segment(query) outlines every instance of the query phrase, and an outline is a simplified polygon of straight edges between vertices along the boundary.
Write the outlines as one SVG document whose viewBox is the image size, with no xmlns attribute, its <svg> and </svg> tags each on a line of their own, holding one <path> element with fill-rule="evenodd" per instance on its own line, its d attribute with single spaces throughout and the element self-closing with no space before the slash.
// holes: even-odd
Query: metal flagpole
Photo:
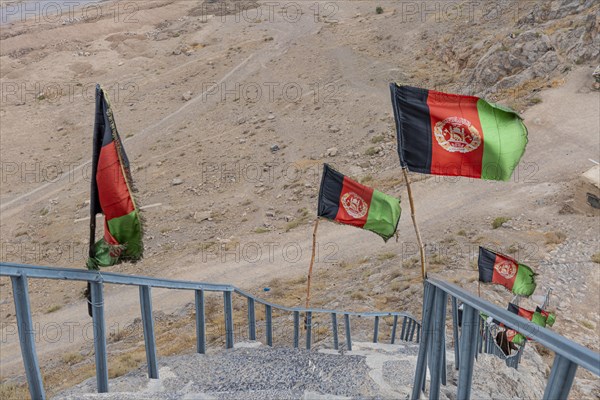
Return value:
<svg viewBox="0 0 600 400">
<path fill-rule="evenodd" d="M 314 227 L 313 234 L 312 252 L 310 264 L 307 281 L 306 303 L 306 307 L 308 310 L 310 299 L 310 291 L 312 274 L 315 257 L 316 247 L 316 238 L 317 230 L 319 222 L 319 217 L 317 217 Z"/>
<path fill-rule="evenodd" d="M 418 244 L 420 252 L 421 263 L 422 277 L 424 281 L 427 277 L 426 266 L 424 245 L 423 245 L 419 229 L 416 219 L 414 202 L 412 194 L 412 190 L 410 184 L 410 180 L 408 174 L 408 170 L 407 166 L 402 168 L 406 183 L 411 211 L 411 216 L 412 220 L 415 230 Z"/>
</svg>

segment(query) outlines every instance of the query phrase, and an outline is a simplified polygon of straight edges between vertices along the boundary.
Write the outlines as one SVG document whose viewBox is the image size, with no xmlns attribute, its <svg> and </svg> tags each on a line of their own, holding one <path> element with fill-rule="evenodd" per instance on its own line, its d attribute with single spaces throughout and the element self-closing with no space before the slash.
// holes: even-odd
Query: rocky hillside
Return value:
<svg viewBox="0 0 600 400">
<path fill-rule="evenodd" d="M 319 225 L 312 305 L 351 311 L 406 310 L 420 318 L 423 285 L 405 185 L 399 166 L 388 85 L 393 81 L 446 91 L 485 95 L 520 110 L 530 133 L 527 152 L 510 183 L 410 174 L 431 274 L 477 293 L 476 255 L 479 244 L 511 254 L 540 273 L 536 300 L 553 287 L 550 304 L 558 316 L 555 331 L 599 351 L 600 299 L 598 220 L 569 208 L 578 176 L 592 166 L 600 151 L 598 86 L 590 76 L 598 61 L 598 2 L 593 0 L 469 1 L 458 18 L 452 0 L 436 2 L 434 14 L 414 7 L 430 2 L 380 2 L 376 1 L 300 2 L 300 11 L 277 9 L 270 17 L 267 2 L 191 2 L 187 0 L 154 0 L 135 3 L 136 9 L 115 7 L 111 2 L 100 2 L 102 17 L 14 21 L 0 30 L 0 119 L 0 224 L 2 261 L 83 268 L 87 257 L 90 155 L 94 104 L 89 92 L 100 82 L 112 97 L 115 118 L 131 163 L 139 203 L 145 207 L 145 257 L 140 263 L 112 266 L 109 271 L 187 280 L 230 283 L 284 305 L 303 305 L 322 162 L 332 163 L 349 176 L 402 200 L 399 241 L 384 242 L 376 235 L 325 221 Z M 30 280 L 33 322 L 39 326 L 37 348 L 47 388 L 51 396 L 94 375 L 83 283 Z M 108 285 L 105 292 L 111 377 L 119 377 L 144 363 L 137 290 Z M 159 355 L 170 356 L 193 350 L 193 294 L 153 291 Z M 0 346 L 0 397 L 20 399 L 26 396 L 10 280 L 0 278 L 0 316 L 4 334 Z M 216 333 L 222 328 L 222 297 L 207 297 L 207 320 Z M 483 285 L 480 295 L 504 307 L 511 297 L 503 288 Z M 353 336 L 367 341 L 371 326 L 356 324 Z M 244 304 L 234 304 L 236 325 L 245 323 Z M 210 348 L 217 348 L 223 336 L 213 334 Z M 546 367 L 553 355 L 540 350 Z M 51 336 L 57 323 L 62 330 L 60 337 Z M 592 394 L 600 393 L 600 383 L 595 380 Z M 592 378 L 578 370 L 578 381 Z M 97 238 L 104 222 L 99 216 Z M 538 300 L 525 303 L 532 308 Z"/>
</svg>

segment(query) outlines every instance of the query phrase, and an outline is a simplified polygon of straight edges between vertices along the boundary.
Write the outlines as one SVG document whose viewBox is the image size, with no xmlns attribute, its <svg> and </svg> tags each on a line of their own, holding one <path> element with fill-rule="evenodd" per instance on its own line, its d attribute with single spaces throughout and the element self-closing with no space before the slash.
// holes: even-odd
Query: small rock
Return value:
<svg viewBox="0 0 600 400">
<path fill-rule="evenodd" d="M 331 126 L 330 125 L 329 130 L 332 133 L 336 133 L 340 131 L 340 128 L 335 126 Z"/>
<path fill-rule="evenodd" d="M 275 118 L 276 117 L 272 114 L 271 114 L 266 118 L 269 120 L 274 120 Z"/>
<path fill-rule="evenodd" d="M 205 211 L 199 211 L 194 213 L 193 218 L 198 223 L 206 220 L 210 220 L 211 216 L 211 211 L 207 210 Z"/>
<path fill-rule="evenodd" d="M 335 157 L 338 153 L 338 149 L 337 147 L 333 147 L 326 150 L 327 155 L 331 157 Z"/>
<path fill-rule="evenodd" d="M 185 101 L 187 101 L 191 100 L 193 93 L 190 91 L 187 92 L 182 95 L 182 99 Z"/>
<path fill-rule="evenodd" d="M 62 127 L 58 127 L 57 130 L 59 132 L 63 131 L 64 129 L 64 127 L 60 126 Z"/>
<path fill-rule="evenodd" d="M 271 145 L 270 150 L 274 153 L 280 150 L 280 149 L 279 145 L 275 144 L 273 145 Z"/>
<path fill-rule="evenodd" d="M 265 216 L 266 215 L 268 217 L 273 218 L 275 217 L 275 213 L 273 212 L 266 212 Z"/>
<path fill-rule="evenodd" d="M 172 185 L 175 186 L 180 185 L 184 183 L 183 179 L 179 178 L 176 178 L 172 180 Z"/>
<path fill-rule="evenodd" d="M 239 143 L 242 144 L 246 143 L 246 139 L 239 139 Z"/>
<path fill-rule="evenodd" d="M 123 63 L 122 61 L 118 63 L 118 66 L 123 66 L 124 65 L 124 61 Z"/>
</svg>

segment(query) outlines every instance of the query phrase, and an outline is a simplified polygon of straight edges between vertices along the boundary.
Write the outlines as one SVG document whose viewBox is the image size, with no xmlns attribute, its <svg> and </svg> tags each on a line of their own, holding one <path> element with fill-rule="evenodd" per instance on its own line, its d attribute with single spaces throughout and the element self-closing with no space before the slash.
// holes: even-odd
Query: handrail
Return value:
<svg viewBox="0 0 600 400">
<path fill-rule="evenodd" d="M 411 314 L 403 312 L 359 312 L 291 307 L 282 306 L 257 297 L 232 285 L 215 284 L 184 281 L 79 269 L 49 267 L 0 262 L 0 276 L 9 276 L 12 282 L 18 333 L 30 394 L 33 399 L 46 399 L 35 347 L 35 333 L 32 322 L 27 278 L 86 281 L 90 284 L 91 304 L 94 329 L 94 341 L 97 389 L 99 393 L 108 392 L 108 375 L 103 288 L 103 283 L 138 286 L 140 294 L 140 303 L 149 378 L 158 378 L 158 367 L 152 310 L 151 287 L 195 291 L 196 330 L 197 352 L 203 355 L 206 351 L 205 291 L 223 292 L 223 298 L 226 348 L 233 348 L 235 336 L 234 328 L 232 294 L 237 294 L 247 299 L 248 317 L 248 339 L 256 340 L 256 329 L 257 325 L 255 307 L 257 303 L 265 307 L 265 332 L 267 345 L 273 346 L 273 309 L 293 313 L 294 327 L 293 346 L 298 348 L 301 330 L 300 313 L 304 314 L 306 349 L 310 349 L 313 341 L 312 337 L 313 313 L 330 314 L 333 349 L 338 350 L 339 346 L 337 314 L 343 315 L 345 349 L 352 351 L 350 317 L 374 317 L 373 342 L 378 343 L 380 317 L 388 316 L 393 317 L 391 336 L 391 344 L 395 343 L 397 336 L 402 341 L 419 343 L 421 335 L 421 324 Z M 401 323 L 401 328 L 398 336 L 397 331 Z"/>
<path fill-rule="evenodd" d="M 283 311 L 294 312 L 307 312 L 307 311 L 319 313 L 330 313 L 347 314 L 352 316 L 365 317 L 403 316 L 415 318 L 412 314 L 405 312 L 362 312 L 342 311 L 326 309 L 320 309 L 297 307 L 288 307 L 269 302 L 237 288 L 235 288 L 234 292 L 243 296 L 254 298 L 257 303 L 273 307 Z"/>
<path fill-rule="evenodd" d="M 558 334 L 514 314 L 447 282 L 436 279 L 426 279 L 424 288 L 422 332 L 411 398 L 417 400 L 425 390 L 427 367 L 430 371 L 429 399 L 439 399 L 441 384 L 446 384 L 446 351 L 445 347 L 446 305 L 449 296 L 452 304 L 453 333 L 455 352 L 455 366 L 459 371 L 456 399 L 470 399 L 475 357 L 482 347 L 482 320 L 480 314 L 484 313 L 508 327 L 512 328 L 556 353 L 543 397 L 544 400 L 564 399 L 568 398 L 578 365 L 582 366 L 596 375 L 600 375 L 600 354 L 584 347 Z M 457 312 L 457 303 L 459 299 L 463 305 L 460 341 Z"/>
<path fill-rule="evenodd" d="M 595 353 L 587 348 L 564 337 L 548 329 L 535 324 L 517 315 L 499 307 L 485 300 L 475 296 L 449 283 L 435 279 L 427 279 L 431 284 L 445 291 L 445 292 L 491 317 L 510 327 L 517 329 L 521 333 L 557 353 L 587 369 L 596 375 L 600 375 L 600 354 Z"/>
<path fill-rule="evenodd" d="M 29 265 L 1 262 L 0 265 L 1 270 L 0 275 L 17 277 L 23 274 L 23 271 L 27 271 L 27 277 L 33 278 L 101 282 L 115 284 L 156 287 L 175 289 L 217 291 L 222 292 L 235 290 L 234 286 L 196 282 L 173 280 L 108 272 L 69 268 L 61 268 Z"/>
</svg>

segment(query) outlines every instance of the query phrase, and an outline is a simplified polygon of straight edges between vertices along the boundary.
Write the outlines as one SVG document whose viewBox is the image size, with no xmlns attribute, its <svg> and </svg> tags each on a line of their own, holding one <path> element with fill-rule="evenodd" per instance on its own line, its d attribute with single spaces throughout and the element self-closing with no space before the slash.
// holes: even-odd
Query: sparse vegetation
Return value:
<svg viewBox="0 0 600 400">
<path fill-rule="evenodd" d="M 467 232 L 463 229 L 462 229 L 458 231 L 457 234 L 459 236 L 467 237 L 465 236 L 467 236 Z"/>
<path fill-rule="evenodd" d="M 566 235 L 562 232 L 558 231 L 555 231 L 551 232 L 546 232 L 544 235 L 546 244 L 558 244 L 563 243 L 566 239 Z"/>
<path fill-rule="evenodd" d="M 368 298 L 361 292 L 355 292 L 351 294 L 351 299 L 354 300 L 358 300 L 363 301 L 361 300 L 365 300 Z"/>
<path fill-rule="evenodd" d="M 600 264 L 600 252 L 599 252 L 597 253 L 596 253 L 591 256 L 591 260 L 592 262 Z"/>
<path fill-rule="evenodd" d="M 384 11 L 382 7 L 381 6 L 377 6 L 376 9 L 376 14 L 382 14 Z"/>
<path fill-rule="evenodd" d="M 388 252 L 377 255 L 377 260 L 379 261 L 383 261 L 392 259 L 396 257 L 396 254 L 394 253 Z"/>
<path fill-rule="evenodd" d="M 376 154 L 377 154 L 377 149 L 374 147 L 369 147 L 365 152 L 364 154 L 368 156 L 372 156 Z"/>
<path fill-rule="evenodd" d="M 264 227 L 257 227 L 254 231 L 255 233 L 260 234 L 266 233 L 271 231 L 268 228 Z"/>
<path fill-rule="evenodd" d="M 385 136 L 383 135 L 377 135 L 373 137 L 372 137 L 370 141 L 374 144 L 377 144 L 384 141 L 385 140 Z"/>
<path fill-rule="evenodd" d="M 444 265 L 448 264 L 449 260 L 446 256 L 437 253 L 430 257 L 429 259 L 430 263 L 434 265 Z"/>
<path fill-rule="evenodd" d="M 84 359 L 84 356 L 77 352 L 69 352 L 71 353 L 66 353 L 62 355 L 61 360 L 62 358 L 63 363 L 67 364 L 72 365 L 76 364 L 80 362 Z"/>
<path fill-rule="evenodd" d="M 53 305 L 46 310 L 46 314 L 49 314 L 57 311 L 61 309 L 63 307 L 60 305 Z"/>
<path fill-rule="evenodd" d="M 419 265 L 420 261 L 418 257 L 412 257 L 408 259 L 403 261 L 402 266 L 403 264 L 403 268 L 410 269 L 416 268 Z"/>
<path fill-rule="evenodd" d="M 507 217 L 496 217 L 492 223 L 492 227 L 493 229 L 497 229 L 501 227 L 507 222 L 511 219 Z"/>
<path fill-rule="evenodd" d="M 588 329 L 593 330 L 594 330 L 595 326 L 592 322 L 585 320 L 581 320 L 580 323 L 583 326 Z"/>
</svg>

